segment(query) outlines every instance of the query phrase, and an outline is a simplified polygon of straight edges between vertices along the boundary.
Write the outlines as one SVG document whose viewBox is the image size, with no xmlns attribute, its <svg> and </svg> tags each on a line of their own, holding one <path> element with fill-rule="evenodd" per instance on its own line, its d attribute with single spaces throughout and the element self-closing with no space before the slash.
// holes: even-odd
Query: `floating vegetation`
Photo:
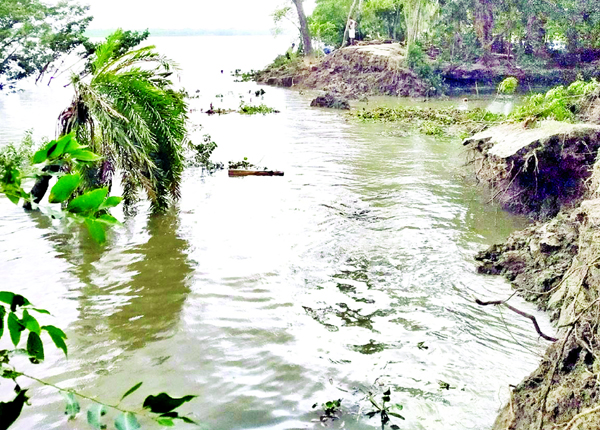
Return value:
<svg viewBox="0 0 600 430">
<path fill-rule="evenodd" d="M 392 108 L 379 107 L 368 110 L 364 109 L 350 113 L 353 117 L 366 122 L 400 122 L 413 129 L 418 130 L 424 134 L 441 136 L 445 135 L 462 137 L 485 129 L 506 119 L 505 115 L 494 114 L 484 109 L 478 108 L 471 110 L 461 110 L 457 108 L 444 108 L 400 107 Z"/>
<path fill-rule="evenodd" d="M 212 139 L 210 135 L 204 134 L 202 143 L 196 144 L 190 141 L 188 145 L 191 154 L 188 158 L 188 166 L 201 167 L 211 173 L 215 171 L 224 169 L 224 164 L 220 162 L 215 163 L 209 159 L 217 146 L 217 145 Z"/>
<path fill-rule="evenodd" d="M 248 72 L 242 72 L 241 69 L 237 69 L 230 75 L 236 78 L 233 82 L 245 82 L 254 81 L 256 76 L 259 72 L 260 71 L 253 70 L 253 69 Z"/>
<path fill-rule="evenodd" d="M 247 157 L 243 157 L 245 158 L 241 161 L 236 161 L 238 162 L 230 161 L 228 163 L 228 168 L 231 169 L 239 169 L 243 170 L 256 169 L 259 167 L 249 162 Z"/>
<path fill-rule="evenodd" d="M 271 113 L 278 113 L 281 111 L 269 107 L 264 104 L 261 104 L 257 106 L 247 104 L 242 101 L 239 108 L 239 113 L 248 115 L 261 114 L 265 115 Z"/>
<path fill-rule="evenodd" d="M 334 421 L 338 419 L 341 415 L 341 404 L 342 398 L 337 400 L 327 401 L 321 405 L 323 412 L 320 416 L 319 419 L 320 422 L 325 423 L 328 421 Z M 314 409 L 319 405 L 316 403 L 311 407 Z"/>
<path fill-rule="evenodd" d="M 465 137 L 502 123 L 514 123 L 523 122 L 524 128 L 532 128 L 536 126 L 538 120 L 551 119 L 559 121 L 574 122 L 580 120 L 600 97 L 600 82 L 593 79 L 587 82 L 579 80 L 567 87 L 561 86 L 553 88 L 547 92 L 530 96 L 509 115 L 496 114 L 481 108 L 466 110 L 455 108 L 401 107 L 391 108 L 379 107 L 367 110 L 366 108 L 350 113 L 350 115 L 360 120 L 370 122 L 398 122 L 427 135 Z M 499 87 L 499 92 L 509 92 L 515 90 L 519 82 L 508 77 Z"/>
</svg>

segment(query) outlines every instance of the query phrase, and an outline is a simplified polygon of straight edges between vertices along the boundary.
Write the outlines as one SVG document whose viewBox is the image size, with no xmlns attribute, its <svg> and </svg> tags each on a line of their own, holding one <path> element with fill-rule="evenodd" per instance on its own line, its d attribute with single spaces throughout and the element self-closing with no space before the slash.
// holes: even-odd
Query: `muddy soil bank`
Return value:
<svg viewBox="0 0 600 430">
<path fill-rule="evenodd" d="M 499 83 L 508 77 L 516 77 L 519 81 L 521 91 L 529 91 L 533 88 L 547 88 L 559 85 L 568 85 L 580 78 L 586 80 L 600 77 L 600 62 L 583 64 L 578 67 L 566 67 L 557 65 L 537 66 L 519 66 L 514 63 L 503 58 L 497 58 L 485 65 L 481 63 L 469 64 L 446 64 L 442 66 L 441 73 L 444 81 L 451 91 L 460 92 L 495 92 Z"/>
<path fill-rule="evenodd" d="M 597 156 L 600 145 L 600 133 L 598 127 L 588 124 L 577 125 L 551 122 L 530 130 L 517 129 L 520 125 L 500 126 L 466 140 L 465 144 L 470 149 L 475 173 L 479 180 L 491 187 L 493 197 L 503 199 L 507 209 L 526 214 L 539 221 L 522 231 L 515 232 L 504 243 L 495 245 L 477 255 L 480 273 L 505 276 L 522 296 L 548 311 L 557 328 L 557 341 L 551 343 L 538 368 L 516 386 L 511 386 L 510 400 L 500 412 L 493 430 L 600 429 L 600 193 L 600 163 Z M 510 197 L 499 197 L 502 193 Z"/>
<path fill-rule="evenodd" d="M 420 97 L 432 94 L 430 86 L 413 72 L 404 66 L 405 50 L 400 44 L 392 44 L 368 45 L 358 45 L 342 48 L 322 58 L 309 60 L 300 59 L 282 66 L 268 68 L 259 73 L 256 77 L 257 82 L 279 86 L 321 90 L 334 94 L 341 94 L 351 98 L 358 98 L 371 95 L 384 95 L 414 97 Z"/>
<path fill-rule="evenodd" d="M 400 43 L 361 42 L 360 44 L 339 49 L 322 58 L 306 59 L 300 58 L 278 66 L 271 66 L 257 74 L 256 81 L 263 84 L 304 89 L 316 89 L 353 98 L 359 98 L 371 95 L 385 95 L 411 97 L 417 97 L 442 95 L 427 82 L 406 66 L 406 50 Z M 549 87 L 561 84 L 570 84 L 580 76 L 586 79 L 600 76 L 600 62 L 586 64 L 580 67 L 560 67 L 556 65 L 547 67 L 533 66 L 524 67 L 518 66 L 512 61 L 496 56 L 487 63 L 463 64 L 442 64 L 433 68 L 434 72 L 440 74 L 449 93 L 480 92 L 495 92 L 498 84 L 504 79 L 512 76 L 519 79 L 521 90 L 526 91 L 532 88 Z"/>
</svg>

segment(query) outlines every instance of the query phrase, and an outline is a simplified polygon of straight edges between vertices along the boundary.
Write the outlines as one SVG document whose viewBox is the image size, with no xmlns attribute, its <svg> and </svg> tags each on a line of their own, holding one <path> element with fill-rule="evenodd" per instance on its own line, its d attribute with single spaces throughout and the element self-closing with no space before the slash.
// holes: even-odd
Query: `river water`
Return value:
<svg viewBox="0 0 600 430">
<path fill-rule="evenodd" d="M 502 279 L 477 275 L 472 257 L 479 250 L 502 239 L 526 222 L 485 203 L 478 190 L 465 181 L 461 142 L 406 133 L 395 125 L 356 123 L 337 111 L 308 108 L 312 95 L 265 86 L 264 102 L 282 113 L 263 116 L 228 115 L 208 117 L 199 111 L 209 105 L 235 107 L 243 100 L 257 104 L 255 83 L 234 83 L 228 71 L 261 67 L 289 45 L 285 40 L 261 37 L 241 38 L 181 37 L 152 40 L 182 67 L 181 83 L 201 98 L 192 100 L 192 121 L 203 126 L 193 137 L 209 133 L 219 146 L 213 158 L 224 161 L 246 158 L 258 164 L 285 171 L 285 177 L 228 178 L 224 171 L 208 176 L 193 168 L 186 171 L 179 205 L 163 216 L 148 216 L 146 203 L 141 203 L 137 215 L 127 218 L 117 213 L 125 225 L 112 231 L 105 247 L 93 243 L 83 231 L 22 210 L 0 197 L 0 288 L 21 292 L 38 306 L 52 310 L 54 315 L 40 320 L 64 328 L 69 337 L 69 360 L 48 346 L 44 365 L 21 364 L 28 372 L 61 386 L 113 403 L 134 383 L 144 381 L 142 388 L 123 403 L 134 408 L 146 395 L 166 391 L 174 395 L 194 394 L 199 397 L 181 408 L 208 429 L 320 429 L 318 403 L 341 398 L 344 414 L 330 428 L 375 429 L 378 422 L 361 414 L 370 410 L 366 393 L 392 389 L 392 402 L 403 404 L 405 421 L 393 421 L 404 429 L 489 429 L 500 406 L 507 400 L 508 384 L 516 384 L 535 368 L 546 345 L 538 340 L 528 320 L 475 305 L 472 298 L 494 299 L 508 297 L 511 288 Z M 53 136 L 55 118 L 71 97 L 69 88 L 54 85 L 0 98 L 0 144 L 20 139 L 26 129 L 34 127 L 34 136 Z M 67 423 L 61 397 L 54 389 L 24 380 L 33 399 L 14 429 L 86 429 L 85 416 Z M 549 332 L 547 320 L 527 304 L 513 298 L 517 306 L 537 315 Z M 369 103 L 403 103 L 397 100 L 383 99 Z M 450 383 L 451 389 L 440 389 L 440 381 Z M 155 428 L 145 419 L 144 428 Z"/>
</svg>

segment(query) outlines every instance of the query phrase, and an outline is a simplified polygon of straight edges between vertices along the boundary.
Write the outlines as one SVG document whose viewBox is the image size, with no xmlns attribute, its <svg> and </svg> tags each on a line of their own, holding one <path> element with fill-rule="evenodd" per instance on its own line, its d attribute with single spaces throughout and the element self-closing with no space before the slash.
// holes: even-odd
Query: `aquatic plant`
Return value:
<svg viewBox="0 0 600 430">
<path fill-rule="evenodd" d="M 254 168 L 257 168 L 257 166 L 249 162 L 246 156 L 242 161 L 235 162 L 233 161 L 229 161 L 228 164 L 228 168 L 231 169 L 237 169 L 246 170 Z"/>
<path fill-rule="evenodd" d="M 384 430 L 386 425 L 388 425 L 391 421 L 390 416 L 405 420 L 403 416 L 396 412 L 391 411 L 392 408 L 399 411 L 403 409 L 403 405 L 399 404 L 394 404 L 390 405 L 388 404 L 391 400 L 391 391 L 389 388 L 382 394 L 382 403 L 380 404 L 375 401 L 374 397 L 370 392 L 368 398 L 370 402 L 376 409 L 365 414 L 370 418 L 380 415 L 381 429 Z M 391 423 L 390 428 L 394 430 L 400 429 L 400 427 Z"/>
<path fill-rule="evenodd" d="M 325 423 L 328 421 L 334 421 L 338 419 L 341 415 L 342 411 L 341 410 L 341 403 L 342 399 L 335 400 L 329 401 L 321 404 L 321 409 L 322 407 L 323 412 L 320 416 L 319 420 L 323 423 Z M 318 405 L 318 403 L 314 403 L 312 407 L 314 410 Z"/>
<path fill-rule="evenodd" d="M 257 106 L 247 104 L 242 101 L 241 100 L 239 109 L 239 113 L 248 115 L 261 114 L 265 115 L 271 113 L 279 113 L 279 111 L 273 108 L 268 107 L 264 103 Z"/>
<path fill-rule="evenodd" d="M 256 75 L 260 72 L 253 69 L 248 72 L 242 72 L 241 69 L 237 69 L 230 75 L 234 77 L 235 77 L 234 82 L 245 82 L 254 81 L 256 76 Z"/>
<path fill-rule="evenodd" d="M 480 108 L 469 110 L 462 110 L 455 108 L 440 108 L 402 107 L 390 108 L 379 107 L 372 109 L 364 109 L 349 113 L 354 117 L 365 122 L 400 122 L 408 128 L 414 129 L 429 135 L 445 136 L 461 136 L 482 130 L 505 119 L 505 115 L 495 114 Z"/>
<path fill-rule="evenodd" d="M 201 167 L 209 172 L 213 172 L 224 168 L 223 163 L 215 163 L 210 160 L 211 155 L 217 147 L 217 144 L 212 139 L 210 135 L 204 134 L 202 143 L 196 144 L 190 141 L 188 145 L 192 155 L 188 160 L 188 165 L 190 166 Z"/>
</svg>

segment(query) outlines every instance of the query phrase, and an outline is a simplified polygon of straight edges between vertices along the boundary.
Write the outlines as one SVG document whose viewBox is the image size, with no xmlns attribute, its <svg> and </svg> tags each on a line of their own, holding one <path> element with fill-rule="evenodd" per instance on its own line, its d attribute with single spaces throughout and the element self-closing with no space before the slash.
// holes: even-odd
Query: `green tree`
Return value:
<svg viewBox="0 0 600 430">
<path fill-rule="evenodd" d="M 361 14 L 361 19 L 360 23 L 361 29 L 361 33 L 366 37 L 373 39 L 385 37 L 394 40 L 403 40 L 405 35 L 404 31 L 403 0 L 371 0 L 365 2 Z"/>
<path fill-rule="evenodd" d="M 309 20 L 309 24 L 311 32 L 319 40 L 326 44 L 334 46 L 341 46 L 347 21 L 347 14 L 352 4 L 352 0 L 317 0 L 315 8 Z"/>
<path fill-rule="evenodd" d="M 303 0 L 289 0 L 294 6 L 296 10 L 295 15 L 292 11 L 292 8 L 289 3 L 285 4 L 281 7 L 276 9 L 272 14 L 273 19 L 276 27 L 276 32 L 280 31 L 279 25 L 284 20 L 288 20 L 296 26 L 299 32 L 302 45 L 302 53 L 306 56 L 311 56 L 313 51 L 312 44 L 311 33 L 306 15 L 305 14 L 303 6 Z"/>
<path fill-rule="evenodd" d="M 88 25 L 92 18 L 87 15 L 88 8 L 64 0 L 53 6 L 48 5 L 38 0 L 1 0 L 0 5 L 0 91 L 4 88 L 14 88 L 16 81 L 37 74 L 38 78 L 44 73 L 52 70 L 53 65 L 60 56 L 71 52 L 87 40 L 83 33 Z"/>
<path fill-rule="evenodd" d="M 118 30 L 96 49 L 88 76 L 73 75 L 72 83 L 75 90 L 75 96 L 71 104 L 59 117 L 61 134 L 74 133 L 78 140 L 102 156 L 103 160 L 85 172 L 84 179 L 88 187 L 109 186 L 117 169 L 122 173 L 123 196 L 126 204 L 136 202 L 139 190 L 144 190 L 152 204 L 153 210 L 163 210 L 180 197 L 179 186 L 184 165 L 183 158 L 184 146 L 187 142 L 187 104 L 182 93 L 173 90 L 170 78 L 175 68 L 174 63 L 156 52 L 153 45 L 121 54 L 123 32 Z"/>
</svg>

